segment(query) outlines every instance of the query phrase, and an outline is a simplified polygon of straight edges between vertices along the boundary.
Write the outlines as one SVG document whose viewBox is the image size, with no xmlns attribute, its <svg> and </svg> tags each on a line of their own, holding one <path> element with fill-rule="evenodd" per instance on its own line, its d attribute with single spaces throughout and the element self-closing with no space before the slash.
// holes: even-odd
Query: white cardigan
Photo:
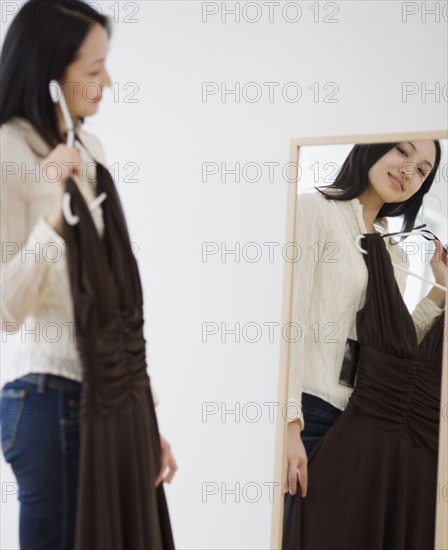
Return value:
<svg viewBox="0 0 448 550">
<path fill-rule="evenodd" d="M 52 151 L 30 123 L 22 117 L 14 117 L 0 127 L 0 148 L 2 159 L 2 173 L 0 198 L 1 218 L 1 297 L 0 320 L 2 333 L 19 333 L 21 342 L 13 359 L 13 363 L 6 376 L 2 372 L 2 384 L 30 373 L 44 372 L 82 382 L 82 368 L 74 336 L 74 316 L 66 260 L 65 240 L 45 221 L 44 216 L 56 195 L 56 183 L 48 179 L 53 177 L 49 171 L 47 179 L 41 176 L 38 164 Z M 76 130 L 85 148 L 81 152 L 81 178 L 74 178 L 88 204 L 96 197 L 96 171 L 92 157 L 107 167 L 107 162 L 102 145 L 96 136 L 84 130 L 78 121 Z M 102 210 L 99 206 L 91 213 L 100 236 L 104 233 Z M 155 405 L 160 401 L 152 383 L 150 384 Z"/>
<path fill-rule="evenodd" d="M 291 333 L 288 372 L 288 421 L 300 421 L 302 431 L 304 424 L 301 403 L 302 392 L 317 396 L 341 410 L 345 409 L 353 389 L 339 384 L 339 379 L 347 338 L 356 339 L 356 312 L 364 306 L 367 283 L 367 269 L 363 255 L 355 246 L 355 237 L 360 233 L 367 233 L 362 212 L 362 205 L 357 197 L 348 201 L 328 200 L 318 190 L 298 195 L 296 206 L 296 229 L 295 238 L 302 255 L 294 265 L 293 296 L 291 322 L 302 330 L 301 338 Z M 412 314 L 419 343 L 442 309 L 425 296 L 419 301 Z M 409 269 L 409 258 L 400 244 L 392 245 L 393 237 L 384 237 L 385 243 L 393 262 Z M 401 294 L 404 294 L 408 274 L 394 267 L 394 272 Z M 381 227 L 381 233 L 389 231 L 387 218 L 377 218 L 375 224 Z"/>
</svg>

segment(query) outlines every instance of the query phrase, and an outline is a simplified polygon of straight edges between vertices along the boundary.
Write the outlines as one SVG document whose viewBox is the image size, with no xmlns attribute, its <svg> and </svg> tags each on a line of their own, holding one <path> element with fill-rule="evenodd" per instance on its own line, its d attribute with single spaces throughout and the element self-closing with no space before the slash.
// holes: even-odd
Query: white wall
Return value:
<svg viewBox="0 0 448 550">
<path fill-rule="evenodd" d="M 319 3 L 320 15 L 310 10 L 314 3 L 301 1 L 302 17 L 296 24 L 284 20 L 295 16 L 293 1 L 281 16 L 286 3 L 257 2 L 262 19 L 250 24 L 256 12 L 242 2 L 120 2 L 120 21 L 115 25 L 108 68 L 121 93 L 117 103 L 112 91 L 107 91 L 98 115 L 86 123 L 103 141 L 110 165 L 118 162 L 123 171 L 125 162 L 138 163 L 137 183 L 118 183 L 133 241 L 137 243 L 144 290 L 149 372 L 162 400 L 156 409 L 162 433 L 171 442 L 180 470 L 166 490 L 178 549 L 269 548 L 271 512 L 268 485 L 273 478 L 274 428 L 264 402 L 275 402 L 279 345 L 278 328 L 271 343 L 266 323 L 280 323 L 283 267 L 280 246 L 275 247 L 274 263 L 269 261 L 267 242 L 283 242 L 285 226 L 286 184 L 279 170 L 289 159 L 289 140 L 293 137 L 439 129 L 447 126 L 447 40 L 446 9 L 438 24 L 431 15 L 423 22 L 421 12 L 403 21 L 402 9 L 422 6 L 420 2 L 350 2 Z M 260 182 L 220 180 L 220 173 L 202 182 L 202 163 L 257 163 L 264 168 Z M 229 248 L 254 241 L 264 251 L 259 261 L 251 263 L 242 256 L 238 264 L 231 255 L 223 264 L 217 255 L 202 262 L 202 242 L 226 243 Z M 218 334 L 202 342 L 202 323 L 256 323 L 262 330 L 260 341 L 251 344 L 252 330 L 238 344 L 230 335 L 224 344 Z M 228 96 L 224 103 L 218 94 L 203 101 L 201 96 L 202 82 L 227 83 L 228 88 L 256 81 L 264 94 L 254 103 Z M 220 408 L 257 403 L 263 413 L 259 422 L 248 422 L 256 407 L 246 408 L 238 423 L 231 415 L 222 423 L 218 414 L 204 422 L 201 415 L 204 402 L 216 402 Z M 2 548 L 17 548 L 18 503 L 10 501 L 2 506 Z M 299 83 L 303 94 L 299 102 L 287 102 L 280 92 L 287 83 Z M 419 94 L 425 85 L 445 87 L 445 97 L 428 96 L 425 103 Z M 129 81 L 138 84 L 137 104 L 123 102 Z M 221 22 L 222 4 L 242 11 L 239 24 L 230 16 Z M 229 490 L 240 484 L 240 503 L 230 493 L 222 503 L 221 483 Z M 203 502 L 203 483 L 217 484 L 219 492 Z M 402 85 L 411 81 L 420 92 L 403 100 Z M 126 23 L 123 19 L 135 3 L 137 23 Z M 278 163 L 273 183 L 269 181 L 268 162 Z M 272 103 L 269 99 L 267 82 L 277 82 Z M 202 23 L 202 9 L 220 10 Z M 323 7 L 330 4 L 336 7 L 332 23 L 322 21 L 334 11 Z M 104 13 L 111 13 L 112 2 L 99 2 Z M 336 88 L 335 102 L 323 101 Z M 3 461 L 2 476 L 11 475 Z M 269 23 L 269 3 L 275 14 Z M 259 488 L 259 501 L 251 502 Z M 286 89 L 292 98 L 295 87 Z"/>
</svg>

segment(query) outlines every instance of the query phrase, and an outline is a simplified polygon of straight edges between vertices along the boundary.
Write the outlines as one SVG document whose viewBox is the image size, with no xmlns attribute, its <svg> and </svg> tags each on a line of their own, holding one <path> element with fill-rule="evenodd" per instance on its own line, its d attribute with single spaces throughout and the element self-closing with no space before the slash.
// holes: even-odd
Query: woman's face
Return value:
<svg viewBox="0 0 448 550">
<path fill-rule="evenodd" d="M 417 192 L 434 166 L 436 153 L 435 143 L 431 140 L 410 142 L 406 141 L 400 142 L 378 160 L 370 169 L 368 173 L 369 183 L 385 203 L 404 202 Z"/>
<path fill-rule="evenodd" d="M 87 117 L 95 114 L 98 110 L 103 88 L 112 84 L 110 77 L 105 66 L 106 57 L 109 50 L 109 39 L 106 31 L 100 24 L 95 24 L 85 38 L 79 49 L 77 60 L 67 66 L 63 80 L 59 82 L 62 87 L 69 111 L 72 117 Z"/>
</svg>

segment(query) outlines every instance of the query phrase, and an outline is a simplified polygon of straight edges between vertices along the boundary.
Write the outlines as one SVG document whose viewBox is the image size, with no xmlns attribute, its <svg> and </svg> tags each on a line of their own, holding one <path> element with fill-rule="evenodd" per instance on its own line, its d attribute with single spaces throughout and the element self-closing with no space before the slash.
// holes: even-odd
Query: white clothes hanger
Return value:
<svg viewBox="0 0 448 550">
<path fill-rule="evenodd" d="M 62 89 L 56 80 L 51 80 L 49 84 L 50 95 L 54 103 L 59 103 L 63 115 L 67 130 L 67 146 L 72 148 L 75 144 L 78 148 L 82 146 L 77 139 L 75 142 L 74 135 L 74 131 L 73 122 L 68 110 L 65 98 Z M 71 225 L 76 225 L 79 221 L 79 216 L 73 214 L 71 210 L 70 201 L 70 193 L 64 192 L 62 199 L 62 212 L 67 222 Z M 107 194 L 103 192 L 88 205 L 90 211 L 91 211 L 98 207 L 106 198 Z"/>
<path fill-rule="evenodd" d="M 401 270 L 409 274 L 418 278 L 423 281 L 428 283 L 436 287 L 446 291 L 447 289 L 446 287 L 428 279 L 424 278 L 419 275 L 408 270 L 399 265 L 392 263 L 392 265 Z M 427 230 L 419 229 L 424 226 L 420 226 L 409 232 L 401 232 L 393 233 L 394 236 L 398 234 L 403 236 L 410 235 L 421 235 L 427 238 L 426 233 L 432 233 Z M 356 236 L 355 241 L 355 245 L 358 250 L 363 254 L 367 254 L 367 251 L 363 249 L 360 245 L 360 241 L 365 235 L 361 233 Z"/>
</svg>

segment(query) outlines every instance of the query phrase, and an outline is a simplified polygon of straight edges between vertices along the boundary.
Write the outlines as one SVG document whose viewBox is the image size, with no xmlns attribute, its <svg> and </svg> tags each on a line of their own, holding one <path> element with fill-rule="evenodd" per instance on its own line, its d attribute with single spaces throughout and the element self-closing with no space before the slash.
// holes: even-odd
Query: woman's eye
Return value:
<svg viewBox="0 0 448 550">
<path fill-rule="evenodd" d="M 402 154 L 403 154 L 407 157 L 408 156 L 406 152 L 402 149 L 400 147 L 396 147 L 398 151 Z M 419 171 L 423 178 L 424 176 L 425 178 L 425 172 L 424 170 L 420 168 Z"/>
<path fill-rule="evenodd" d="M 94 77 L 99 75 L 101 73 L 98 72 L 96 72 L 91 74 L 88 76 Z"/>
</svg>

